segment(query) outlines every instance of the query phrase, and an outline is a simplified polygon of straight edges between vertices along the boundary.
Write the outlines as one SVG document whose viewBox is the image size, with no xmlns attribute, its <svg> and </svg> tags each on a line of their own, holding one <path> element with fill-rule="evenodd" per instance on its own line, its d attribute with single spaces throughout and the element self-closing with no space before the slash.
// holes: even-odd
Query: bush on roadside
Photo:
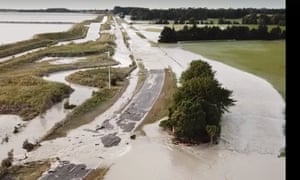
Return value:
<svg viewBox="0 0 300 180">
<path fill-rule="evenodd" d="M 22 148 L 26 150 L 28 152 L 32 151 L 34 149 L 35 145 L 32 143 L 31 143 L 26 139 L 23 143 Z"/>
<path fill-rule="evenodd" d="M 8 152 L 8 157 L 2 160 L 1 165 L 2 168 L 7 168 L 11 166 L 12 166 L 14 156 L 13 153 L 13 148 L 12 150 Z"/>
</svg>

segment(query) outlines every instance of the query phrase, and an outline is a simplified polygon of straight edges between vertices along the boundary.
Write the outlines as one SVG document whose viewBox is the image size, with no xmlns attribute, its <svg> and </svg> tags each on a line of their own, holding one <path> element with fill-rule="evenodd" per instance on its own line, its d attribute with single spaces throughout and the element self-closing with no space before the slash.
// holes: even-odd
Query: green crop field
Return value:
<svg viewBox="0 0 300 180">
<path fill-rule="evenodd" d="M 246 71 L 261 77 L 265 79 L 271 83 L 283 97 L 285 100 L 285 96 L 286 72 L 285 74 L 286 66 L 286 46 L 284 40 L 279 40 L 277 41 L 212 41 L 192 42 L 182 43 L 184 48 L 188 50 L 193 52 L 198 53 L 207 57 Z"/>
</svg>

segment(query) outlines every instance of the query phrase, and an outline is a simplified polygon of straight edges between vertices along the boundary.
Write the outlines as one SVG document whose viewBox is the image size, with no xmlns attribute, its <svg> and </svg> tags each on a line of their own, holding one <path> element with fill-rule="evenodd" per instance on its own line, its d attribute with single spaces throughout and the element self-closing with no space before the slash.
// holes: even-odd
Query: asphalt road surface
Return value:
<svg viewBox="0 0 300 180">
<path fill-rule="evenodd" d="M 58 167 L 57 167 L 53 170 L 48 171 L 48 174 L 40 179 L 43 180 L 79 180 L 86 176 L 89 173 L 90 169 L 86 169 L 86 166 L 83 164 L 74 164 L 67 161 L 61 161 Z"/>
</svg>

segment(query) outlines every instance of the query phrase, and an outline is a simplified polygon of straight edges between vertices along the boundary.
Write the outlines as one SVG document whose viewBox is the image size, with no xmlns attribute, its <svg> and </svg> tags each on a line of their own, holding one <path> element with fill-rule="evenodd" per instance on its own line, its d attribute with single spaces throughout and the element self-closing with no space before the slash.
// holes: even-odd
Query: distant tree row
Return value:
<svg viewBox="0 0 300 180">
<path fill-rule="evenodd" d="M 219 18 L 218 20 L 218 24 L 241 24 L 237 21 L 233 21 L 227 20 L 224 18 Z"/>
<path fill-rule="evenodd" d="M 189 69 L 184 72 L 181 77 L 181 81 L 182 85 L 174 95 L 173 98 L 173 104 L 169 110 L 169 116 L 167 120 L 161 122 L 160 126 L 171 131 L 177 140 L 184 142 L 194 143 L 205 142 L 216 142 L 216 141 L 220 135 L 221 129 L 220 123 L 222 114 L 227 111 L 230 106 L 234 105 L 234 101 L 231 97 L 232 91 L 223 88 L 219 82 L 214 77 L 214 73 L 211 67 L 208 63 L 201 61 L 193 61 L 191 64 Z"/>
<path fill-rule="evenodd" d="M 268 40 L 285 39 L 285 29 L 283 32 L 280 27 L 274 27 L 269 33 L 267 26 L 263 25 L 259 25 L 257 29 L 251 29 L 246 26 L 230 26 L 225 29 L 221 30 L 219 27 L 215 26 L 210 27 L 206 26 L 202 28 L 199 28 L 194 25 L 193 27 L 189 28 L 186 25 L 182 30 L 176 31 L 172 28 L 168 27 L 164 27 L 161 33 L 159 38 L 159 42 L 171 43 L 174 42 L 181 41 L 204 40 Z"/>
<path fill-rule="evenodd" d="M 205 20 L 208 18 L 229 18 L 231 19 L 242 18 L 250 14 L 266 14 L 270 15 L 277 14 L 285 14 L 285 9 L 256 9 L 252 8 L 234 9 L 218 9 L 196 8 L 183 8 L 157 9 L 153 9 L 133 7 L 121 7 L 117 6 L 112 10 L 116 14 L 131 15 L 133 20 L 150 20 L 165 19 L 183 22 L 192 18 L 199 20 Z"/>
<path fill-rule="evenodd" d="M 245 24 L 262 24 L 275 25 L 279 25 L 284 26 L 286 23 L 286 19 L 285 14 L 277 14 L 271 15 L 259 14 L 261 15 L 255 14 L 249 14 L 242 18 L 242 23 Z"/>
</svg>

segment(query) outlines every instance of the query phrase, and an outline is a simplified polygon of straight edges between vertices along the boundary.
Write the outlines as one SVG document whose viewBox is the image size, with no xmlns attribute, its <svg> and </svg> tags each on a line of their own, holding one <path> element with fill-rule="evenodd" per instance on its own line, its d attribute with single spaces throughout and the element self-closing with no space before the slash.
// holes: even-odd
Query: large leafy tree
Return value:
<svg viewBox="0 0 300 180">
<path fill-rule="evenodd" d="M 182 73 L 181 78 L 181 80 L 182 82 L 187 81 L 193 78 L 198 77 L 209 77 L 213 78 L 214 77 L 214 73 L 211 67 L 207 62 L 201 61 L 192 61 L 190 66 L 189 69 L 188 69 Z"/>
<path fill-rule="evenodd" d="M 176 33 L 174 29 L 174 28 L 167 27 L 165 26 L 161 33 L 159 37 L 159 39 L 160 37 L 159 42 L 164 42 L 168 43 L 173 42 L 177 42 Z"/>
<path fill-rule="evenodd" d="M 173 100 L 173 104 L 169 112 L 169 119 L 161 123 L 161 126 L 171 130 L 177 139 L 192 142 L 205 142 L 212 141 L 215 137 L 220 135 L 221 130 L 220 123 L 222 113 L 228 111 L 228 107 L 234 105 L 234 100 L 231 98 L 232 92 L 222 87 L 218 81 L 214 79 L 214 73 L 212 70 L 210 65 L 205 62 L 199 61 L 194 61 L 188 70 L 183 73 L 181 79 L 182 85 L 174 95 Z"/>
</svg>

